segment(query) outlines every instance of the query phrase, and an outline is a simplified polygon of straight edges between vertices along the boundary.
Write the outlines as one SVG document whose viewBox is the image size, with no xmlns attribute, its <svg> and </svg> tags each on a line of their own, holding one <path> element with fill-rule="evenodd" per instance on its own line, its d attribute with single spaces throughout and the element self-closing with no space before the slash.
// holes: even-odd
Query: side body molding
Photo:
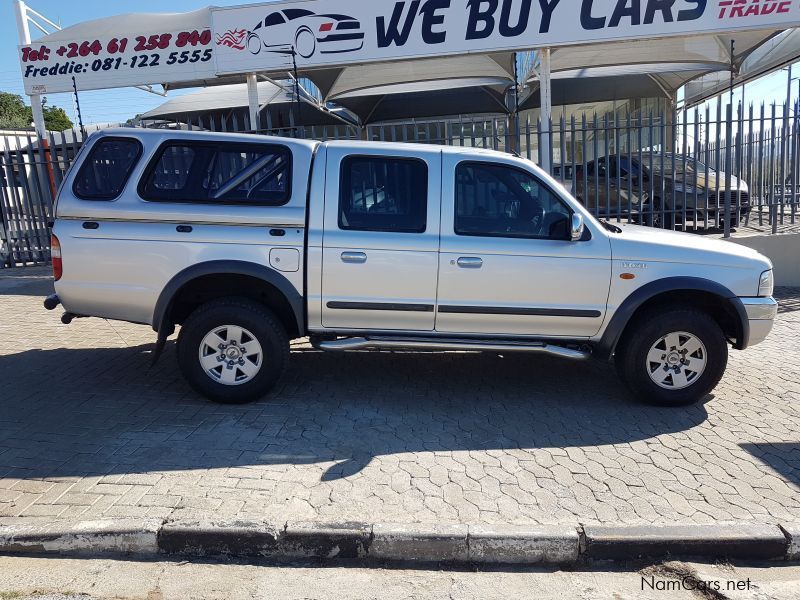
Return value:
<svg viewBox="0 0 800 600">
<path fill-rule="evenodd" d="M 280 273 L 268 267 L 250 262 L 229 260 L 220 260 L 199 263 L 183 270 L 173 277 L 163 289 L 155 306 L 152 324 L 153 329 L 159 333 L 159 338 L 170 336 L 175 325 L 168 322 L 167 316 L 177 293 L 188 283 L 203 276 L 220 274 L 225 275 L 241 275 L 254 277 L 272 285 L 283 294 L 289 303 L 297 323 L 298 331 L 303 335 L 305 331 L 303 298 L 294 286 Z"/>
<path fill-rule="evenodd" d="M 737 316 L 736 325 L 737 349 L 743 349 L 747 347 L 749 338 L 749 320 L 743 304 L 737 296 L 726 287 L 716 282 L 702 278 L 688 277 L 670 277 L 651 282 L 638 289 L 625 299 L 614 313 L 600 341 L 594 349 L 594 356 L 605 359 L 612 356 L 625 328 L 637 310 L 649 300 L 663 293 L 679 291 L 698 291 L 710 293 L 727 303 L 733 314 Z"/>
</svg>

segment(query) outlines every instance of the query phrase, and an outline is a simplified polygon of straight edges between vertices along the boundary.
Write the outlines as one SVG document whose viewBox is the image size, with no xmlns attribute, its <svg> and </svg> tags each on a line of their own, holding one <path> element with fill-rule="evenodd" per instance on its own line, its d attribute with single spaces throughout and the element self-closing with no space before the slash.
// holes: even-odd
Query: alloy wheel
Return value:
<svg viewBox="0 0 800 600">
<path fill-rule="evenodd" d="M 672 332 L 660 338 L 651 346 L 646 359 L 646 367 L 651 380 L 659 387 L 670 390 L 678 390 L 687 388 L 696 382 L 705 370 L 708 358 L 705 346 L 697 336 L 686 332 Z"/>
<path fill-rule="evenodd" d="M 261 369 L 263 361 L 263 351 L 261 345 L 252 333 L 243 327 L 232 325 L 223 325 L 215 328 L 206 335 L 200 343 L 199 352 L 199 361 L 205 373 L 213 380 L 224 385 L 234 386 L 244 384 L 252 380 Z"/>
</svg>

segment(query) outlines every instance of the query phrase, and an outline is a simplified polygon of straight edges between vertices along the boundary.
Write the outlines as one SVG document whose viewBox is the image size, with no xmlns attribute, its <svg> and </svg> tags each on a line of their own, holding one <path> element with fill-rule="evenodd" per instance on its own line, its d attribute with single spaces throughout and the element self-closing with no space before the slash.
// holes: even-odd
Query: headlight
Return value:
<svg viewBox="0 0 800 600">
<path fill-rule="evenodd" d="M 772 269 L 761 274 L 759 282 L 759 289 L 758 293 L 759 297 L 772 297 L 774 290 L 774 275 Z"/>
</svg>

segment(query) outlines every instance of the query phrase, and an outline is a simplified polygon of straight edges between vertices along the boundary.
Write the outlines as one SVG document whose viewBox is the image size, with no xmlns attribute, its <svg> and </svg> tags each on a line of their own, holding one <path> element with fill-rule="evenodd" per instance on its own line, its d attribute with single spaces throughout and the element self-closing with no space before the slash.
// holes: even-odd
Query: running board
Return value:
<svg viewBox="0 0 800 600">
<path fill-rule="evenodd" d="M 469 339 L 407 338 L 375 337 L 368 338 L 362 337 L 352 337 L 321 341 L 314 344 L 319 350 L 330 351 L 376 350 L 385 349 L 412 350 L 459 351 L 498 352 L 522 352 L 546 354 L 572 360 L 585 360 L 591 357 L 591 352 L 563 347 L 542 342 L 493 342 Z"/>
</svg>

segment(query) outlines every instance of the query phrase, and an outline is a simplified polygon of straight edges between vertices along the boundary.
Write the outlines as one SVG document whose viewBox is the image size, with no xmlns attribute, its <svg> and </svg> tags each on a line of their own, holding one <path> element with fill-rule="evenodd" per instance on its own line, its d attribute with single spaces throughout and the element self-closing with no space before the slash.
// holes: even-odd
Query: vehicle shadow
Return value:
<svg viewBox="0 0 800 600">
<path fill-rule="evenodd" d="M 49 273 L 42 273 L 28 274 L 23 272 L 22 274 L 16 273 L 9 275 L 0 274 L 0 295 L 23 296 L 38 296 L 45 297 L 54 293 L 53 278 Z"/>
<path fill-rule="evenodd" d="M 800 443 L 747 443 L 745 444 L 740 444 L 740 447 L 762 462 L 770 467 L 787 481 L 795 484 L 800 487 L 800 468 L 797 467 L 800 462 Z"/>
<path fill-rule="evenodd" d="M 620 444 L 693 428 L 708 418 L 704 405 L 667 409 L 638 404 L 628 399 L 611 366 L 601 362 L 573 363 L 550 358 L 515 355 L 504 356 L 463 353 L 375 353 L 327 354 L 303 345 L 294 346 L 288 372 L 277 389 L 261 402 L 240 406 L 215 405 L 188 389 L 177 369 L 172 342 L 157 365 L 150 369 L 152 345 L 122 348 L 32 350 L 0 357 L 0 375 L 5 391 L 0 407 L 0 477 L 44 478 L 278 464 L 331 463 L 322 479 L 335 480 L 361 471 L 375 456 L 412 452 L 526 449 Z"/>
</svg>

